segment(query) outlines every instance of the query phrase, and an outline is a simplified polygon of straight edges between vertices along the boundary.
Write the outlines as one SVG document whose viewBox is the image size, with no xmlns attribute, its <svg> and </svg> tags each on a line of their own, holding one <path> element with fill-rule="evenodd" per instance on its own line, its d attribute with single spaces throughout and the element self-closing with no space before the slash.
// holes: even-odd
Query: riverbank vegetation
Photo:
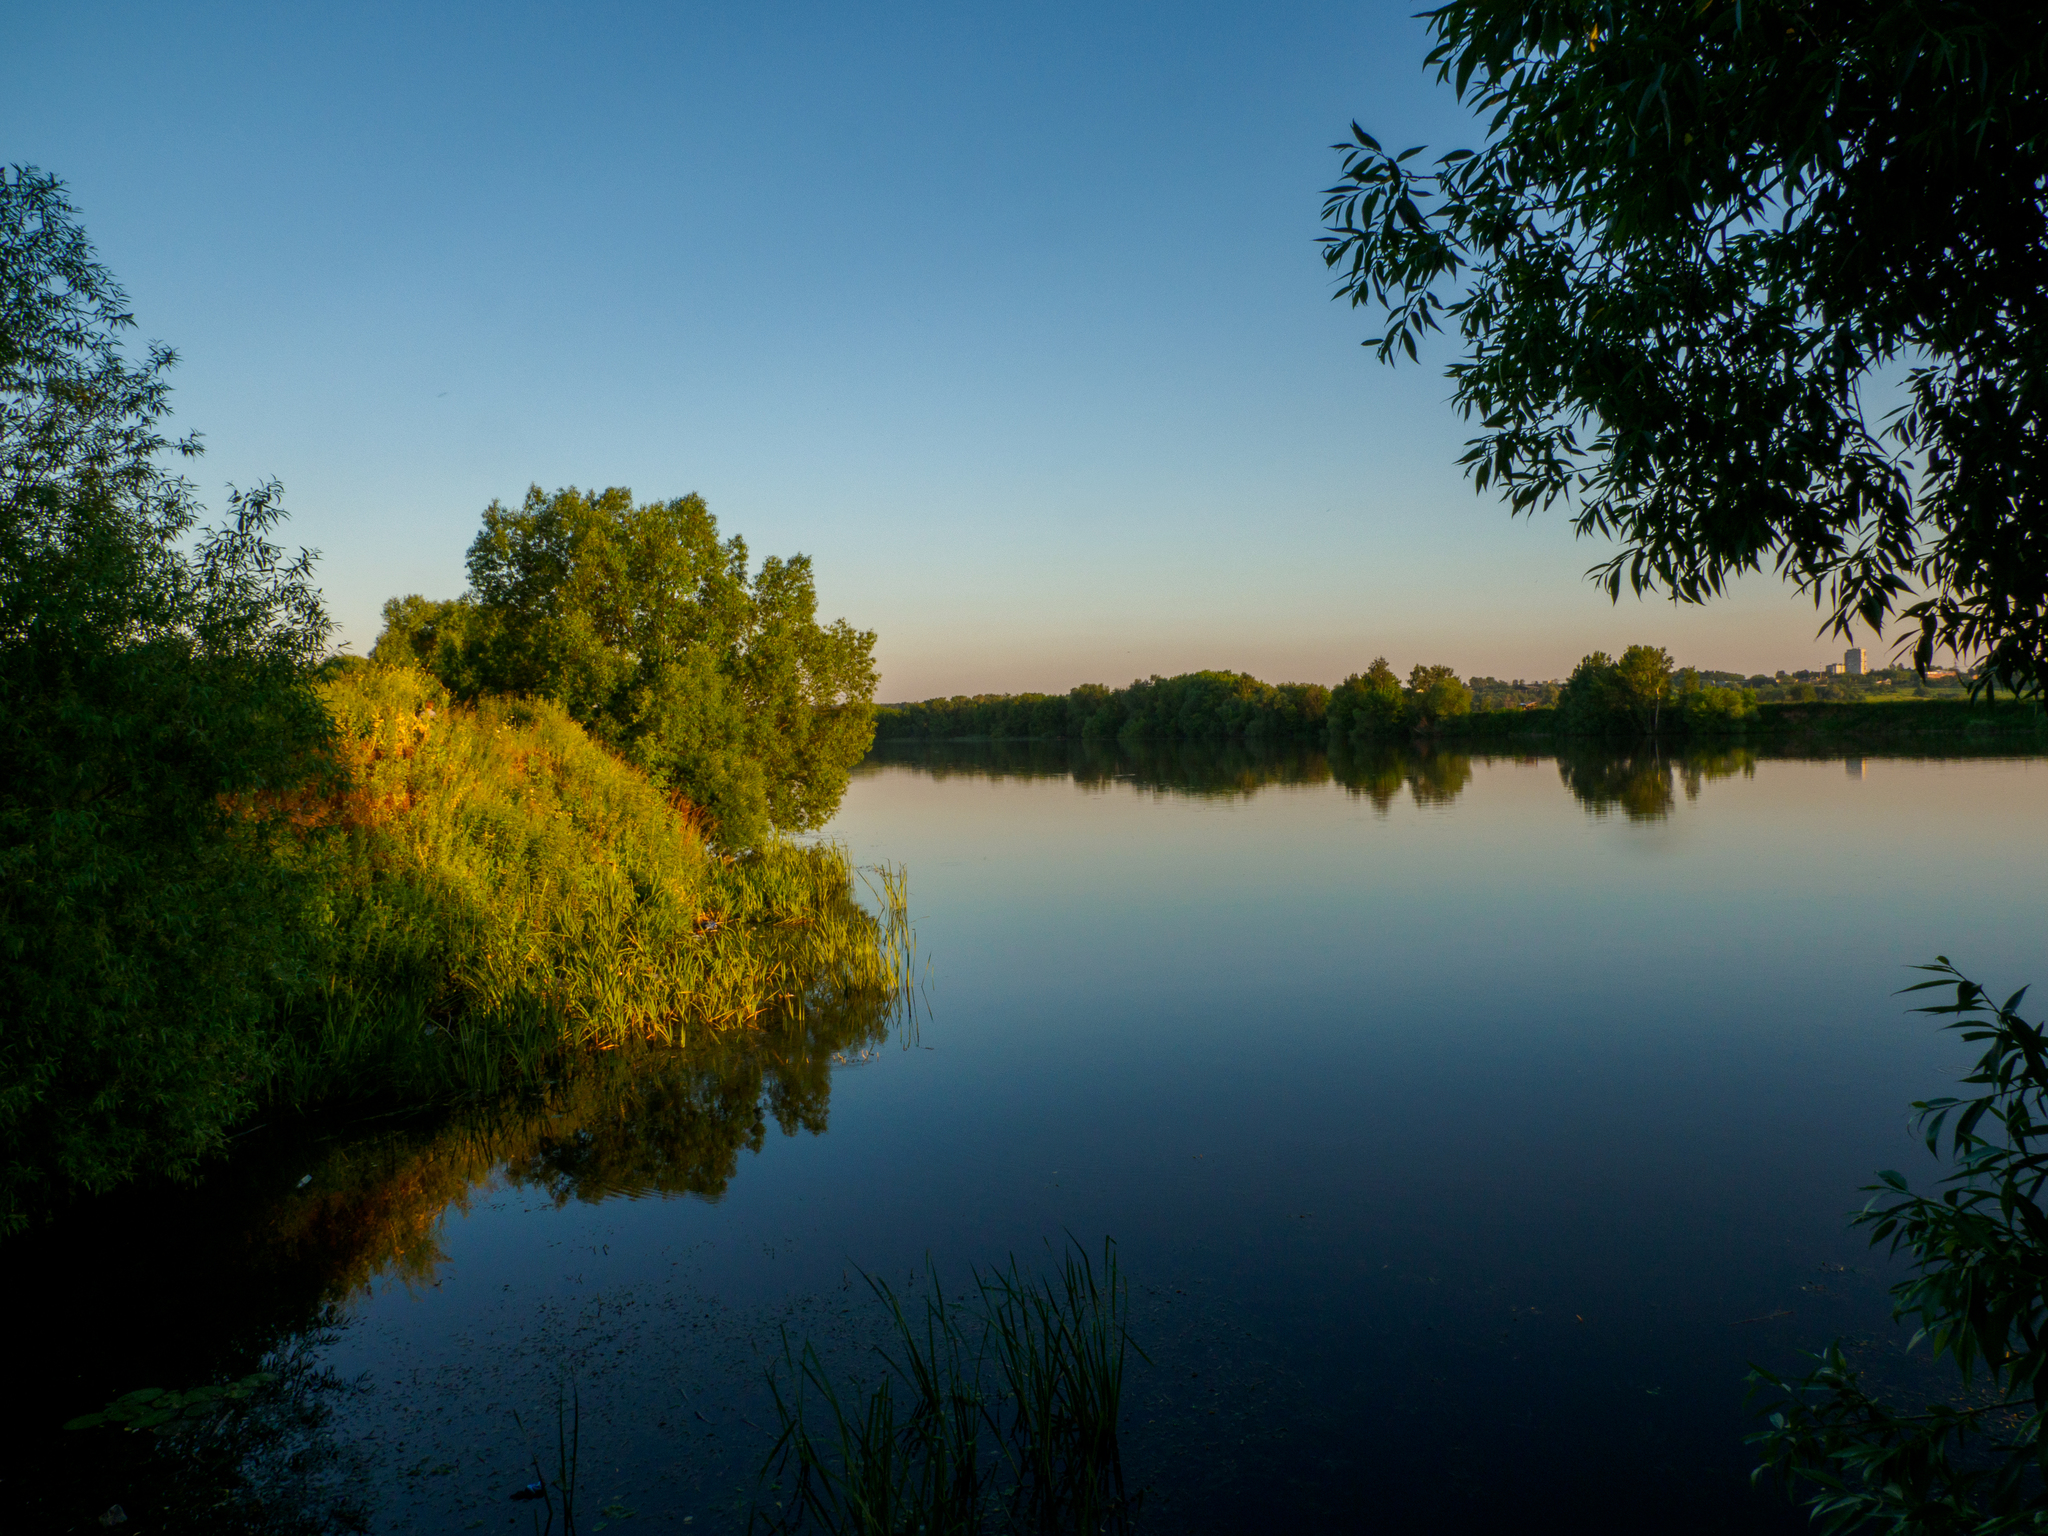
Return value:
<svg viewBox="0 0 2048 1536">
<path fill-rule="evenodd" d="M 602 1050 L 644 1042 L 670 1046 L 751 1021 L 788 1002 L 822 1005 L 855 994 L 885 995 L 895 980 L 873 916 L 855 899 L 854 873 L 838 849 L 772 841 L 740 854 L 716 854 L 697 833 L 690 810 L 593 742 L 557 704 L 487 697 L 465 707 L 420 670 L 358 663 L 338 667 L 315 691 L 336 725 L 337 777 L 316 799 L 295 798 L 289 812 L 301 835 L 293 852 L 308 883 L 306 988 L 286 1001 L 267 1096 L 297 1108 L 348 1096 L 414 1099 L 461 1091 L 488 1092 L 537 1075 L 564 1050 Z M 901 918 L 901 884 L 883 881 L 886 911 Z"/>
<path fill-rule="evenodd" d="M 0 812 L 0 1234 L 81 1195 L 145 1177 L 190 1178 L 259 1112 L 483 1094 L 551 1071 L 568 1057 L 631 1043 L 670 1046 L 790 1008 L 889 991 L 900 971 L 888 924 L 901 918 L 901 881 L 883 882 L 879 917 L 860 903 L 845 854 L 780 836 L 828 817 L 869 734 L 873 635 L 816 623 L 808 563 L 769 561 L 756 574 L 695 498 L 637 508 L 626 494 L 532 496 L 520 515 L 494 508 L 470 561 L 479 594 L 442 610 L 433 645 L 398 624 L 374 663 L 321 661 L 330 629 L 308 554 L 289 555 L 271 540 L 283 515 L 277 486 L 232 494 L 227 522 L 207 530 L 192 486 L 164 465 L 200 445 L 167 439 L 169 349 L 126 357 L 127 306 L 52 178 L 14 167 L 0 179 Z"/>
</svg>

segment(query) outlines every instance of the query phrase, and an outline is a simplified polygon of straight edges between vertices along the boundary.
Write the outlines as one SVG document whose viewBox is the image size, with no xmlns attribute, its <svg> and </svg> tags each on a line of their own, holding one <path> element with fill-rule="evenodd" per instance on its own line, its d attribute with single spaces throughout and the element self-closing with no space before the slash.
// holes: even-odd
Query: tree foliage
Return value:
<svg viewBox="0 0 2048 1536">
<path fill-rule="evenodd" d="M 1658 736 L 1673 733 L 1712 733 L 1736 727 L 1757 714 L 1754 692 L 1707 683 L 1691 668 L 1674 671 L 1670 655 L 1662 648 L 1634 644 L 1616 660 L 1597 650 L 1583 658 L 1559 692 L 1557 709 L 1565 733 L 1577 736 L 1606 735 Z"/>
<path fill-rule="evenodd" d="M 874 633 L 819 621 L 809 557 L 769 558 L 753 573 L 741 538 L 719 539 L 716 521 L 700 496 L 637 505 L 624 488 L 589 494 L 571 487 L 548 494 L 534 487 L 516 510 L 493 501 L 467 557 L 471 590 L 463 599 L 436 603 L 414 595 L 391 600 L 373 658 L 424 663 L 462 700 L 488 693 L 537 695 L 554 699 L 604 744 L 709 814 L 722 842 L 735 847 L 759 842 L 772 829 L 809 829 L 829 819 L 873 733 Z"/>
<path fill-rule="evenodd" d="M 1330 735 L 1334 742 L 1354 736 L 1373 736 L 1390 734 L 1399 729 L 1403 718 L 1404 706 L 1400 681 L 1384 657 L 1374 659 L 1365 672 L 1348 675 L 1333 693 L 1329 711 Z"/>
<path fill-rule="evenodd" d="M 1797 1381 L 1759 1370 L 1752 1378 L 1759 1391 L 1779 1400 L 1760 1441 L 1768 1469 L 1814 1485 L 1813 1510 L 1821 1530 L 1840 1533 L 1869 1526 L 1899 1532 L 2016 1532 L 2048 1529 L 2043 1493 L 2048 1461 L 2040 1430 L 2048 1398 L 2048 1217 L 2041 1198 L 2048 1179 L 2048 1031 L 2019 1017 L 2025 989 L 1998 1003 L 1942 956 L 1913 990 L 1951 989 L 1951 1001 L 1923 1008 L 1985 1050 L 1964 1083 L 1982 1090 L 1972 1098 L 1944 1097 L 1914 1104 L 1927 1149 L 1939 1158 L 1946 1129 L 1950 1170 L 1939 1194 L 1915 1194 L 1899 1172 L 1884 1171 L 1857 1220 L 1873 1242 L 1908 1257 L 1913 1273 L 1893 1287 L 1896 1317 L 1914 1323 L 1936 1360 L 1952 1361 L 1973 1404 L 1902 1404 L 1870 1395 L 1838 1346 L 1830 1349 Z"/>
<path fill-rule="evenodd" d="M 1697 603 L 1766 563 L 1809 590 L 1839 632 L 1905 618 L 1923 670 L 1939 646 L 1988 655 L 1991 677 L 2033 693 L 2048 686 L 2048 442 L 2048 8 L 1923 0 L 1568 0 L 1543 6 L 1459 0 L 1429 12 L 1432 67 L 1485 122 L 1486 142 L 1424 163 L 1420 147 L 1391 152 L 1355 124 L 1325 206 L 1325 254 L 1350 302 L 1383 310 L 1378 356 L 1417 358 L 1432 332 L 1455 332 L 1454 402 L 1479 427 L 1462 460 L 1477 489 L 1498 488 L 1516 514 L 1565 503 L 1581 533 L 1613 536 L 1621 548 L 1591 573 L 1611 592 L 1658 590 Z M 1904 403 L 1884 410 L 1901 377 Z"/>
<path fill-rule="evenodd" d="M 268 538 L 282 514 L 272 484 L 232 497 L 230 521 L 188 545 L 200 515 L 190 483 L 163 467 L 165 453 L 197 454 L 197 440 L 167 441 L 169 348 L 129 360 L 119 342 L 132 323 L 121 288 L 99 263 L 58 181 L 29 167 L 0 171 L 0 994 L 6 998 L 0 1069 L 0 1231 L 71 1189 L 103 1189 L 147 1165 L 174 1175 L 190 1171 L 252 1102 L 268 1049 L 263 1019 L 296 978 L 288 884 L 265 846 L 277 829 L 260 795 L 325 770 L 330 729 L 308 681 L 328 628 L 306 554 L 288 559 Z"/>
<path fill-rule="evenodd" d="M 1454 669 L 1445 665 L 1427 665 L 1418 663 L 1412 670 L 1404 698 L 1407 716 L 1417 727 L 1426 729 L 1452 717 L 1470 714 L 1472 702 L 1472 692 L 1458 677 Z"/>
<path fill-rule="evenodd" d="M 1114 690 L 1102 684 L 1081 684 L 1065 695 L 1040 694 L 959 696 L 883 707 L 878 722 L 878 733 L 891 739 L 1055 739 L 1136 742 L 1240 740 L 1268 742 L 1322 734 L 1332 695 L 1323 685 L 1294 683 L 1269 684 L 1243 673 L 1203 671 L 1166 677 L 1157 674 Z"/>
</svg>

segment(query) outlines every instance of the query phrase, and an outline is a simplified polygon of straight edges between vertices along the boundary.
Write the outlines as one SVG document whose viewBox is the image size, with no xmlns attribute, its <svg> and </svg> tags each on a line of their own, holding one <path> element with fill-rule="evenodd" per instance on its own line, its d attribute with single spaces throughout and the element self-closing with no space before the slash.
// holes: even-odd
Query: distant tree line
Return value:
<svg viewBox="0 0 2048 1536">
<path fill-rule="evenodd" d="M 1269 684 L 1239 672 L 1202 671 L 1169 678 L 1154 676 L 1115 690 L 1100 684 L 1084 684 L 1063 695 L 1038 693 L 963 696 L 876 708 L 876 734 L 881 739 L 1056 739 L 1097 741 L 1321 738 L 1325 730 L 1333 690 L 1319 684 Z"/>
<path fill-rule="evenodd" d="M 1241 740 L 1359 742 L 1498 730 L 1510 726 L 1580 736 L 1661 736 L 1739 730 L 1757 711 L 1754 691 L 1711 683 L 1691 669 L 1676 669 L 1663 649 L 1634 645 L 1617 660 L 1597 651 L 1586 657 L 1562 687 L 1461 678 L 1446 664 L 1416 664 L 1404 682 L 1382 656 L 1332 689 L 1314 683 L 1269 684 L 1237 672 L 1208 671 L 1138 680 L 1119 690 L 1095 683 L 1057 694 L 977 695 L 882 706 L 876 710 L 876 737 L 883 740 L 1042 739 L 1133 742 Z"/>
<path fill-rule="evenodd" d="M 1910 669 L 1891 669 L 1858 677 L 1809 673 L 1754 676 L 1676 667 L 1664 649 L 1637 644 L 1613 658 L 1601 651 L 1586 655 L 1562 684 L 1478 677 L 1462 681 L 1448 665 L 1417 664 L 1403 681 L 1382 656 L 1334 688 L 1302 683 L 1269 684 L 1239 672 L 1211 671 L 1142 679 L 1118 690 L 1091 683 L 1061 694 L 976 695 L 876 706 L 875 739 L 888 741 L 1025 740 L 1116 743 L 1289 742 L 1328 746 L 1473 737 L 1603 738 L 1608 740 L 1710 738 L 1779 731 L 1800 735 L 1936 735 L 1986 727 L 2039 730 L 2040 711 L 2028 703 L 1998 705 L 1996 720 L 1963 676 L 1922 677 Z M 1927 703 L 1904 713 L 1888 707 L 1814 712 L 1801 705 L 1877 705 L 1918 699 Z"/>
</svg>

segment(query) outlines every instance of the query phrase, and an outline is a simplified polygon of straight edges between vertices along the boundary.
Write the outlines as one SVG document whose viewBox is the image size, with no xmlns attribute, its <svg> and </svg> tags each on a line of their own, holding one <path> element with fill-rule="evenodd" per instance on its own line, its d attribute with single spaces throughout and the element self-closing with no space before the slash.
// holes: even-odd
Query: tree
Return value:
<svg viewBox="0 0 2048 1536">
<path fill-rule="evenodd" d="M 1332 693 L 1327 716 L 1332 739 L 1340 741 L 1351 736 L 1383 735 L 1397 729 L 1402 722 L 1405 706 L 1398 678 L 1383 656 L 1375 658 L 1364 674 L 1352 674 Z"/>
<path fill-rule="evenodd" d="M 1626 650 L 1615 666 L 1615 675 L 1624 708 L 1629 712 L 1639 732 L 1656 735 L 1662 722 L 1662 709 L 1673 693 L 1673 666 L 1671 658 L 1663 648 L 1635 645 Z"/>
<path fill-rule="evenodd" d="M 1418 663 L 1413 669 L 1407 686 L 1405 702 L 1408 716 L 1426 728 L 1447 718 L 1471 713 L 1472 692 L 1457 676 L 1453 668 L 1442 665 L 1426 665 Z"/>
<path fill-rule="evenodd" d="M 187 548 L 200 516 L 191 485 L 163 466 L 166 451 L 196 456 L 198 441 L 163 437 L 173 352 L 159 345 L 132 362 L 119 344 L 132 322 L 120 286 L 100 263 L 56 179 L 18 165 L 0 172 L 0 997 L 0 1233 L 75 1190 L 101 1190 L 143 1171 L 189 1174 L 255 1101 L 269 1049 L 268 1018 L 298 965 L 290 883 L 268 846 L 280 823 L 263 796 L 326 770 L 330 727 L 309 682 L 329 629 L 305 552 L 288 560 L 267 538 L 282 515 L 275 485 L 233 496 L 231 520 Z"/>
<path fill-rule="evenodd" d="M 874 634 L 839 621 L 820 626 L 809 558 L 767 559 L 752 573 L 743 540 L 724 539 L 701 496 L 638 505 L 624 488 L 589 495 L 572 487 L 548 495 L 535 486 L 516 510 L 493 501 L 467 557 L 472 591 L 464 598 L 437 604 L 415 595 L 391 600 L 373 659 L 415 661 L 432 669 L 459 698 L 489 693 L 533 693 L 553 698 L 603 743 L 707 812 L 726 846 L 749 846 L 776 829 L 811 829 L 829 818 L 873 736 Z"/>
<path fill-rule="evenodd" d="M 1922 671 L 1938 646 L 1989 657 L 1984 678 L 2039 695 L 2048 684 L 2048 7 L 1982 0 L 1571 1 L 1538 7 L 1497 0 L 1455 0 L 1427 13 L 1435 44 L 1428 61 L 1486 123 L 1484 145 L 1421 163 L 1418 148 L 1391 153 L 1355 123 L 1325 205 L 1325 254 L 1350 302 L 1383 310 L 1378 357 L 1416 359 L 1431 333 L 1453 331 L 1460 351 L 1448 368 L 1458 409 L 1480 425 L 1462 460 L 1477 489 L 1498 488 L 1515 514 L 1566 504 L 1580 533 L 1613 536 L 1621 547 L 1590 573 L 1616 598 L 1624 585 L 1699 603 L 1767 562 L 1809 592 L 1838 632 L 1906 619 Z M 1903 370 L 1902 404 L 1885 414 L 1883 397 Z"/>
<path fill-rule="evenodd" d="M 1908 1411 L 1867 1391 L 1837 1344 L 1825 1351 L 1803 1379 L 1757 1370 L 1752 1383 L 1778 1406 L 1759 1435 L 1768 1468 L 1812 1484 L 1815 1522 L 1828 1533 L 1879 1526 L 1896 1532 L 2038 1531 L 2048 1524 L 2043 1487 L 2048 1451 L 2040 1430 L 2048 1401 L 2048 1266 L 2042 1262 L 2048 1218 L 2042 1202 L 2048 1159 L 2048 1030 L 2018 1014 L 2026 988 L 1999 1003 L 1940 956 L 1913 991 L 1951 989 L 1951 1001 L 1922 1008 L 1985 1049 L 1965 1083 L 1980 1091 L 1968 1098 L 1942 1097 L 1913 1105 L 1927 1149 L 1939 1157 L 1946 1127 L 1950 1168 L 1940 1195 L 1916 1194 L 1898 1171 L 1882 1172 L 1855 1224 L 1867 1229 L 1872 1244 L 1909 1257 L 1911 1273 L 1892 1287 L 1896 1317 L 1915 1320 L 1936 1358 L 1950 1359 L 1975 1401 Z"/>
<path fill-rule="evenodd" d="M 1557 707 L 1559 716 L 1571 734 L 1598 734 L 1614 730 L 1627 717 L 1613 660 L 1603 651 L 1596 651 L 1583 657 L 1560 690 Z"/>
</svg>

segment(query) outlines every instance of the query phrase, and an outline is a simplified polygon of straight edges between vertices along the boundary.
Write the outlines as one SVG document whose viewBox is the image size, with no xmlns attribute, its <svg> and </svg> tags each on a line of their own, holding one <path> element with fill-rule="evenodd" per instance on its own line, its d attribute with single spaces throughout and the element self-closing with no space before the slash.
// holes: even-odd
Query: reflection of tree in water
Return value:
<svg viewBox="0 0 2048 1536">
<path fill-rule="evenodd" d="M 1099 782 L 1116 776 L 1154 793 L 1188 795 L 1205 798 L 1245 798 L 1268 786 L 1317 785 L 1328 781 L 1331 771 L 1323 751 L 1294 744 L 1164 742 L 1140 744 L 1124 750 L 1114 764 L 1103 764 L 1095 776 Z"/>
<path fill-rule="evenodd" d="M 1406 787 L 1418 808 L 1453 804 L 1474 777 L 1470 754 L 1438 751 L 1425 746 L 1372 745 L 1332 751 L 1330 762 L 1333 775 L 1352 795 L 1361 795 L 1370 800 L 1379 814 L 1386 814 L 1397 795 Z"/>
<path fill-rule="evenodd" d="M 1381 810 L 1406 786 L 1420 805 L 1449 804 L 1472 779 L 1472 760 L 1468 754 L 1437 752 L 1426 746 L 1337 747 L 1330 752 L 1298 744 L 1225 741 L 1110 743 L 1054 741 L 887 743 L 867 759 L 866 770 L 905 764 L 937 778 L 1068 778 L 1078 784 L 1106 790 L 1118 784 L 1156 793 L 1211 798 L 1245 798 L 1271 786 L 1319 785 L 1335 778 L 1354 792 L 1367 794 Z"/>
<path fill-rule="evenodd" d="M 1246 797 L 1269 786 L 1327 783 L 1331 768 L 1322 750 L 1297 744 L 1236 741 L 1112 742 L 1047 740 L 955 742 L 894 742 L 881 745 L 865 762 L 866 771 L 889 765 L 911 765 L 935 778 L 1066 778 L 1085 786 L 1107 789 L 1120 782 L 1157 793 L 1224 798 Z"/>
<path fill-rule="evenodd" d="M 262 1243 L 274 1262 L 320 1284 L 325 1296 L 338 1299 L 386 1274 L 414 1284 L 430 1281 L 443 1256 L 438 1237 L 447 1212 L 468 1210 L 471 1197 L 496 1174 L 515 1186 L 544 1190 L 556 1204 L 656 1193 L 720 1199 L 737 1173 L 740 1151 L 760 1151 L 771 1117 L 784 1135 L 826 1130 L 832 1065 L 887 1040 L 895 1000 L 877 995 L 831 1000 L 767 1025 L 676 1052 L 654 1048 L 612 1051 L 585 1061 L 543 1094 L 473 1108 L 433 1127 L 350 1142 L 330 1153 L 305 1190 L 280 1199 L 269 1214 Z"/>
<path fill-rule="evenodd" d="M 911 766 L 936 778 L 1067 778 L 1080 785 L 1106 790 L 1120 784 L 1155 793 L 1211 798 L 1245 798 L 1271 786 L 1318 785 L 1335 779 L 1352 792 L 1368 796 L 1382 813 L 1404 788 L 1420 806 L 1446 805 L 1457 799 L 1473 777 L 1472 756 L 1421 745 L 1336 746 L 1329 752 L 1295 743 L 1199 742 L 974 741 L 883 744 L 866 760 L 865 772 L 893 765 Z"/>
<path fill-rule="evenodd" d="M 1305 746 L 1202 742 L 1138 744 L 1051 741 L 887 743 L 865 761 L 863 772 L 900 764 L 938 777 L 1062 778 L 1105 791 L 1119 784 L 1157 793 L 1242 799 L 1272 785 L 1313 785 L 1333 780 L 1386 814 L 1403 791 L 1421 808 L 1448 806 L 1458 800 L 1474 778 L 1476 761 L 1495 761 L 1492 755 L 1445 750 L 1424 742 L 1333 745 L 1327 753 Z M 1634 822 L 1662 820 L 1674 810 L 1680 790 L 1692 801 L 1708 781 L 1755 773 L 1757 753 L 1742 746 L 1630 753 L 1602 744 L 1567 744 L 1557 760 L 1564 787 L 1586 808 L 1603 817 L 1617 810 Z M 1542 759 L 1523 750 L 1512 760 L 1530 766 Z"/>
<path fill-rule="evenodd" d="M 1636 754 L 1581 750 L 1558 758 L 1560 778 L 1575 798 L 1596 816 L 1606 816 L 1618 809 L 1631 822 L 1651 822 L 1667 818 L 1675 807 L 1678 788 L 1682 787 L 1688 803 L 1697 799 L 1705 782 L 1740 775 L 1754 777 L 1756 758 L 1753 752 L 1741 747 L 1692 751 L 1673 756 L 1652 751 Z"/>
</svg>

